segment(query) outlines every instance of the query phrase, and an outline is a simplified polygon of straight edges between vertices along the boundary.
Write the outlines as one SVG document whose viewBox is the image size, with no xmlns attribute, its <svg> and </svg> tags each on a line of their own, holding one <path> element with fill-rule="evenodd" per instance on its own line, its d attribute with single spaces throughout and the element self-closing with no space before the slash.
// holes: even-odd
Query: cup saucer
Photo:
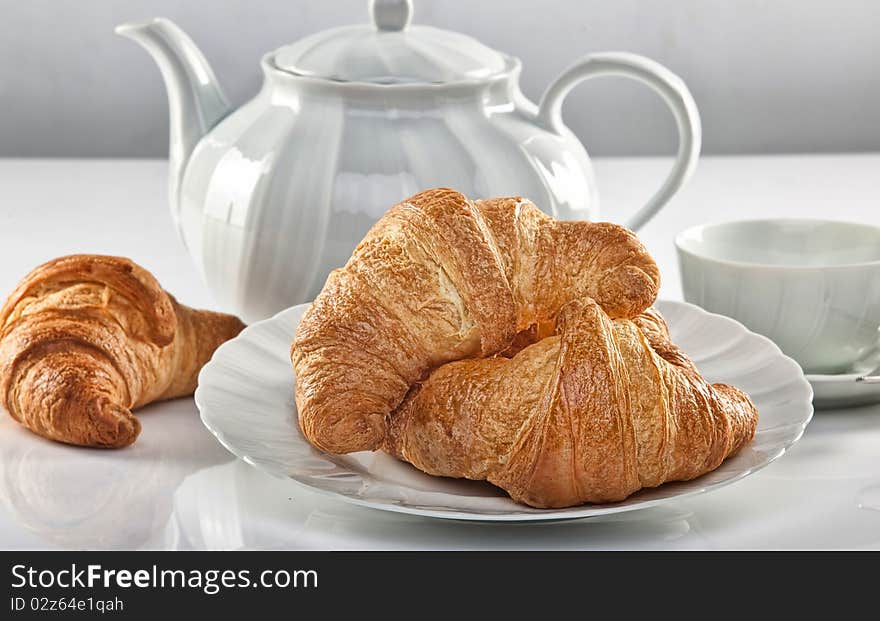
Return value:
<svg viewBox="0 0 880 621">
<path fill-rule="evenodd" d="M 847 372 L 836 374 L 804 374 L 814 390 L 814 397 L 813 404 L 816 409 L 825 409 L 842 408 L 876 403 L 880 403 L 880 383 L 866 383 L 855 381 L 859 377 L 880 367 L 880 341 L 875 348 L 852 366 Z"/>
</svg>

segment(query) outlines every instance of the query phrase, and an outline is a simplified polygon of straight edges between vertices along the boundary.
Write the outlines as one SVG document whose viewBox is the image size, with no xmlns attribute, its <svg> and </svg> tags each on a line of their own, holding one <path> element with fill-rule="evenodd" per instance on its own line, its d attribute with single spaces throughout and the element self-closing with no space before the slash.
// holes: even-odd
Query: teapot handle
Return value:
<svg viewBox="0 0 880 621">
<path fill-rule="evenodd" d="M 632 78 L 649 86 L 661 96 L 673 113 L 678 128 L 679 140 L 676 162 L 663 184 L 643 207 L 630 217 L 625 226 L 635 231 L 650 220 L 668 201 L 688 179 L 695 169 L 701 146 L 701 126 L 699 114 L 692 95 L 682 80 L 668 69 L 656 62 L 643 56 L 624 52 L 603 52 L 587 56 L 562 73 L 544 92 L 539 105 L 537 120 L 546 129 L 558 133 L 566 132 L 561 115 L 562 103 L 569 92 L 581 81 L 597 76 L 614 75 Z"/>
</svg>

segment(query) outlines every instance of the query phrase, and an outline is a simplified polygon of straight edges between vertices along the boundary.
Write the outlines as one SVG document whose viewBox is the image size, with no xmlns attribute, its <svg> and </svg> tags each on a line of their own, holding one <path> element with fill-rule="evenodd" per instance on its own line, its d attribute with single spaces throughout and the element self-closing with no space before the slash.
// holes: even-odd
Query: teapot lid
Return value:
<svg viewBox="0 0 880 621">
<path fill-rule="evenodd" d="M 465 80 L 484 79 L 505 70 L 508 59 L 502 54 L 463 34 L 425 26 L 410 26 L 413 0 L 370 0 L 369 9 L 373 24 L 340 27 L 319 32 L 278 50 L 274 59 L 275 67 L 297 75 L 316 77 L 345 82 L 365 82 L 379 84 L 427 83 L 442 83 Z"/>
</svg>

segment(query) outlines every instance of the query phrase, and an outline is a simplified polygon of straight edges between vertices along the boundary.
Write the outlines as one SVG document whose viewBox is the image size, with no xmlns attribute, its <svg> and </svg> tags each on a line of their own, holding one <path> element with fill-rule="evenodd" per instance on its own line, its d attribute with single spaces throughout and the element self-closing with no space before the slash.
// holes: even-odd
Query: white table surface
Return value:
<svg viewBox="0 0 880 621">
<path fill-rule="evenodd" d="M 146 407 L 140 413 L 144 430 L 134 447 L 118 451 L 87 450 L 53 443 L 30 434 L 5 414 L 0 415 L 0 548 L 93 548 L 196 549 L 269 548 L 302 549 L 679 549 L 880 548 L 880 405 L 817 413 L 801 441 L 773 465 L 731 486 L 670 505 L 599 519 L 547 524 L 470 524 L 418 518 L 355 507 L 262 474 L 226 452 L 201 425 L 191 398 Z M 0 291 L 4 296 L 30 268 L 53 257 L 74 252 L 125 254 L 147 267 L 184 303 L 211 308 L 213 303 L 174 233 L 166 206 L 166 162 L 137 160 L 0 160 Z M 662 297 L 679 299 L 680 289 L 672 239 L 675 232 L 701 222 L 766 216 L 823 217 L 880 223 L 880 155 L 704 158 L 691 182 L 641 234 L 663 270 Z M 648 196 L 669 166 L 666 159 L 616 159 L 596 161 L 605 217 L 611 220 Z"/>
</svg>

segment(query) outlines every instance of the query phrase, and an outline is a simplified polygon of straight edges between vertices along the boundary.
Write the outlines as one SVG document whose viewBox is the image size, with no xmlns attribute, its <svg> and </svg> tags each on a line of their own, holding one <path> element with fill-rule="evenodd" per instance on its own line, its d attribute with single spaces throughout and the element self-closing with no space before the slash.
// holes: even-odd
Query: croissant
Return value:
<svg viewBox="0 0 880 621">
<path fill-rule="evenodd" d="M 556 335 L 540 340 L 509 359 L 501 357 L 456 361 L 438 368 L 425 381 L 415 384 L 400 407 L 392 414 L 384 450 L 430 474 L 489 481 L 503 489 L 515 500 L 541 509 L 621 500 L 642 488 L 657 486 L 668 481 L 689 480 L 714 469 L 753 438 L 758 413 L 746 394 L 731 386 L 706 383 L 686 356 L 670 342 L 664 320 L 654 311 L 636 320 L 612 319 L 591 299 L 570 302 L 560 311 Z"/>
<path fill-rule="evenodd" d="M 187 308 L 165 292 L 151 274 L 126 258 L 91 255 L 75 255 L 56 259 L 36 268 L 24 278 L 0 310 L 0 402 L 15 419 L 35 433 L 50 439 L 77 445 L 118 448 L 133 444 L 142 427 L 130 411 L 153 401 L 192 394 L 199 371 L 220 344 L 238 333 L 244 325 L 234 316 Z"/>
<path fill-rule="evenodd" d="M 659 286 L 659 271 L 654 261 L 633 233 L 613 223 L 560 222 L 542 213 L 530 201 L 518 197 L 471 201 L 455 190 L 441 188 L 418 193 L 392 208 L 375 224 L 344 267 L 331 273 L 323 289 L 299 324 L 290 353 L 296 376 L 296 399 L 302 430 L 312 444 L 332 454 L 379 449 L 386 433 L 386 417 L 402 400 L 411 384 L 442 363 L 474 356 L 489 356 L 507 349 L 520 331 L 539 331 L 555 324 L 556 313 L 567 301 L 585 296 L 593 297 L 611 317 L 634 317 L 654 302 Z"/>
</svg>

